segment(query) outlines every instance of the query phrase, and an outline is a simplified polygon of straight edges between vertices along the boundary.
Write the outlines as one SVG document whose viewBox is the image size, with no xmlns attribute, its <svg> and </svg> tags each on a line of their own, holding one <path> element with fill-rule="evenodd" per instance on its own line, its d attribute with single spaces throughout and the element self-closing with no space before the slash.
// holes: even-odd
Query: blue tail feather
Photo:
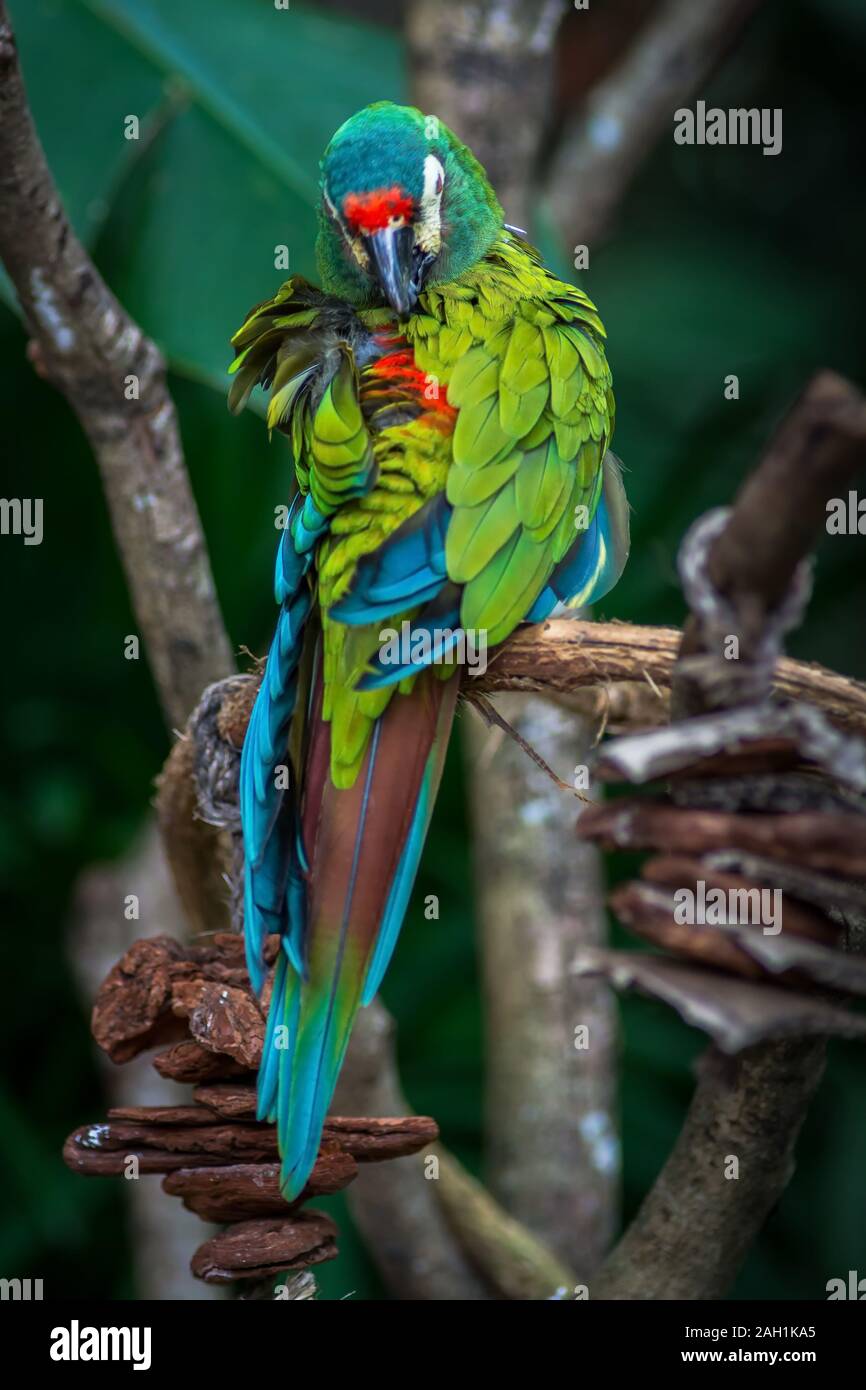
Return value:
<svg viewBox="0 0 866 1390">
<path fill-rule="evenodd" d="M 255 991 L 260 992 L 265 979 L 264 940 L 272 932 L 285 933 L 295 960 L 299 963 L 303 923 L 296 920 L 300 905 L 295 804 L 296 787 L 278 784 L 277 768 L 288 765 L 288 736 L 297 696 L 298 670 L 305 628 L 312 603 L 307 577 L 312 559 L 314 540 L 327 528 L 327 520 L 317 512 L 309 497 L 297 495 L 291 505 L 288 521 L 276 553 L 274 591 L 281 608 L 243 746 L 240 773 L 240 804 L 245 860 L 244 904 L 247 968 Z"/>
</svg>

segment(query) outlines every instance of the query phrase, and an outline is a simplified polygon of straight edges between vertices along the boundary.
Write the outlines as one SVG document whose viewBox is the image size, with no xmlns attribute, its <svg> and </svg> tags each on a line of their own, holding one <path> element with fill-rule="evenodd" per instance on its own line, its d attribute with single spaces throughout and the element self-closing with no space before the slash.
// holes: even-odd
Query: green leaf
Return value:
<svg viewBox="0 0 866 1390">
<path fill-rule="evenodd" d="M 124 139 L 124 117 L 136 113 L 146 130 L 165 99 L 164 75 L 75 0 L 10 0 L 10 9 L 29 98 L 42 144 L 68 213 L 79 236 L 88 244 L 101 226 L 118 185 L 128 176 L 136 161 L 141 144 Z M 75 139 L 70 139 L 70 121 L 74 122 Z"/>
<path fill-rule="evenodd" d="M 175 369 L 224 391 L 229 338 L 250 306 L 271 294 L 288 272 L 274 267 L 278 246 L 288 248 L 289 272 L 314 277 L 318 160 L 335 129 L 357 109 L 374 100 L 403 97 L 402 47 L 394 32 L 293 5 L 277 10 L 270 0 L 209 0 L 206 7 L 166 0 L 15 0 L 12 9 L 34 113 L 50 162 L 77 230 L 93 247 L 97 264 L 125 306 L 162 348 Z M 140 117 L 140 140 L 126 140 L 123 123 L 129 114 Z M 68 139 L 70 111 L 75 111 L 76 140 Z"/>
</svg>

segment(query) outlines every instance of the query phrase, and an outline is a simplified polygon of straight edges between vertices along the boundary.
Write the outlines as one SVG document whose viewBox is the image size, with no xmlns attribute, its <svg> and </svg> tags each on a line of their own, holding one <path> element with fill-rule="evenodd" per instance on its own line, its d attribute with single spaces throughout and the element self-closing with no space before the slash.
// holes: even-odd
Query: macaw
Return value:
<svg viewBox="0 0 866 1390">
<path fill-rule="evenodd" d="M 463 634 L 480 633 L 490 646 L 504 642 L 520 623 L 542 621 L 561 603 L 579 607 L 603 596 L 619 578 L 628 550 L 628 510 L 617 462 L 608 451 L 615 418 L 602 321 L 585 293 L 553 276 L 521 233 L 508 225 L 480 163 L 443 123 L 408 107 L 381 101 L 354 114 L 334 135 L 323 156 L 316 250 L 321 289 L 296 276 L 251 311 L 235 336 L 229 409 L 240 412 L 256 385 L 270 391 L 266 423 L 290 439 L 297 482 L 277 549 L 275 587 L 279 615 L 242 751 L 240 778 L 246 954 L 251 983 L 260 993 L 266 980 L 265 940 L 280 935 L 258 1083 L 258 1114 L 277 1126 L 283 1195 L 294 1201 L 308 1180 L 356 1012 L 374 998 L 393 953 L 414 882 L 439 782 L 460 684 Z"/>
</svg>

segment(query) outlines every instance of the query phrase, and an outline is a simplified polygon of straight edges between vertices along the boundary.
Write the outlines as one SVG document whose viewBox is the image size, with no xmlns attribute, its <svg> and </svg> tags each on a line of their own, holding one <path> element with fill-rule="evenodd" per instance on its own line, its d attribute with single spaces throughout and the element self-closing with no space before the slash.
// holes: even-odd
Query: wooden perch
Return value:
<svg viewBox="0 0 866 1390">
<path fill-rule="evenodd" d="M 193 1256 L 191 1267 L 197 1277 L 211 1283 L 229 1283 L 239 1280 L 259 1280 L 275 1276 L 288 1269 L 306 1268 L 337 1257 L 336 1227 L 330 1218 L 319 1212 L 299 1212 L 286 1219 L 267 1218 L 240 1222 L 204 1243 Z"/>
<path fill-rule="evenodd" d="M 678 851 L 700 853 L 733 847 L 825 871 L 830 871 L 856 878 L 866 877 L 866 816 L 823 813 L 773 816 L 728 814 L 675 807 L 639 799 L 628 799 L 586 808 L 580 819 L 580 836 L 594 840 L 609 849 L 668 849 L 675 846 Z"/>
<path fill-rule="evenodd" d="M 670 688 L 682 635 L 677 629 L 560 619 L 518 629 L 506 645 L 493 651 L 487 671 L 467 686 L 481 694 L 540 691 L 567 699 L 586 693 L 592 695 L 596 725 L 604 727 L 611 713 L 633 720 L 666 718 Z M 201 862 L 214 852 L 213 791 L 207 780 L 215 766 L 220 796 L 224 795 L 225 759 L 234 759 L 235 778 L 245 731 L 258 686 L 258 675 L 231 677 L 206 691 L 181 740 L 165 765 L 160 780 L 158 803 L 161 822 L 175 828 L 165 845 L 181 900 L 195 904 L 196 921 L 203 921 Z M 782 699 L 814 705 L 838 730 L 848 734 L 866 734 L 866 686 L 817 665 L 782 658 L 776 670 L 774 693 Z M 167 1074 L 179 1079 L 204 1079 L 173 1070 L 182 1058 L 166 1058 Z M 213 910 L 221 924 L 225 917 L 226 892 Z M 179 841 L 176 832 L 181 823 L 187 828 Z M 617 699 L 617 690 L 625 694 L 625 705 Z M 235 801 L 233 829 L 236 833 L 237 810 Z M 205 902 L 213 902 L 213 894 L 205 894 Z"/>
<path fill-rule="evenodd" d="M 156 1054 L 153 1059 L 153 1066 L 160 1076 L 173 1081 L 195 1085 L 203 1082 L 220 1080 L 236 1076 L 250 1076 L 249 1071 L 231 1058 L 211 1052 L 200 1044 L 191 1040 L 185 1040 Z"/>
<path fill-rule="evenodd" d="M 236 1164 L 226 1167 L 190 1167 L 167 1174 L 162 1185 L 166 1193 L 180 1197 L 185 1206 L 206 1221 L 224 1223 L 286 1214 L 287 1205 L 279 1187 L 279 1164 Z M 331 1194 L 346 1187 L 357 1175 L 357 1164 L 350 1154 L 338 1147 L 330 1149 L 323 1145 L 302 1198 Z"/>
<path fill-rule="evenodd" d="M 504 646 L 493 651 L 487 671 L 469 686 L 486 693 L 509 690 L 571 692 L 587 687 L 604 687 L 643 681 L 669 693 L 682 634 L 676 629 L 557 618 L 542 625 L 521 627 Z M 789 700 L 802 700 L 821 709 L 834 724 L 855 733 L 866 734 L 866 686 L 813 663 L 805 663 L 783 658 L 777 665 L 773 693 Z"/>
<path fill-rule="evenodd" d="M 334 1224 L 317 1214 L 298 1211 L 312 1197 L 334 1193 L 355 1181 L 359 1164 L 373 1164 L 426 1151 L 439 1137 L 435 1121 L 423 1116 L 359 1118 L 328 1117 L 308 1185 L 290 1207 L 280 1193 L 276 1127 L 256 1121 L 255 1072 L 261 1060 L 264 1024 L 261 1010 L 250 990 L 240 936 L 220 932 L 205 941 L 184 946 L 166 935 L 137 941 L 112 969 L 98 992 L 93 1014 L 93 1035 L 111 1058 L 123 1062 L 171 1037 L 177 1040 L 153 1060 L 159 1073 L 196 1084 L 192 1104 L 114 1107 L 104 1122 L 78 1128 L 66 1141 L 63 1158 L 71 1169 L 86 1176 L 120 1176 L 131 1172 L 165 1175 L 164 1189 L 205 1220 L 236 1223 L 195 1252 L 192 1271 L 207 1281 L 263 1280 L 282 1268 L 300 1269 L 336 1255 Z M 266 956 L 272 960 L 278 945 L 276 938 L 267 943 Z"/>
<path fill-rule="evenodd" d="M 641 683 L 665 713 L 682 633 L 677 629 L 556 618 L 541 625 L 521 626 L 503 647 L 494 650 L 487 671 L 468 684 L 467 695 L 536 691 L 567 697 L 588 690 L 602 697 L 597 706 L 600 719 L 604 717 L 606 703 L 618 688 L 630 693 Z M 813 705 L 839 730 L 866 735 L 866 685 L 817 665 L 784 658 L 777 664 L 773 692 L 778 698 Z M 238 756 L 260 678 L 252 674 L 216 684 L 206 698 L 226 701 L 227 717 L 217 717 L 216 727 L 223 744 Z M 161 776 L 160 801 L 168 815 L 170 806 L 189 806 L 190 771 L 186 761 L 169 760 Z M 176 866 L 176 876 L 182 883 L 188 870 L 185 862 Z M 646 714 L 647 704 L 635 701 L 636 708 Z M 792 747 L 787 740 L 778 746 L 783 753 Z M 191 821 L 192 833 L 204 822 Z"/>
<path fill-rule="evenodd" d="M 224 1120 L 221 1124 L 205 1106 L 195 1107 L 133 1107 L 109 1112 L 108 1122 L 78 1128 L 70 1137 L 64 1152 L 68 1166 L 85 1175 L 122 1174 L 125 1160 L 135 1152 L 146 1172 L 168 1172 L 192 1166 L 223 1167 L 229 1163 L 273 1162 L 278 1156 L 274 1125 Z M 322 1166 L 310 1182 L 330 1184 L 315 1191 L 331 1190 L 334 1151 L 339 1151 L 352 1158 L 352 1177 L 356 1163 L 384 1161 L 417 1152 L 438 1138 L 436 1123 L 427 1117 L 414 1116 L 399 1118 L 327 1118 L 322 1139 Z"/>
<path fill-rule="evenodd" d="M 188 1038 L 189 1034 L 208 1044 L 211 1030 L 218 1030 L 220 1046 L 209 1046 L 208 1051 L 221 1053 L 248 1070 L 256 1066 L 260 1054 L 263 1025 L 262 1015 L 248 993 L 236 987 L 247 982 L 242 939 L 235 934 L 216 934 L 210 946 L 185 948 L 173 938 L 160 936 L 138 940 L 114 967 L 98 992 L 91 1020 L 93 1037 L 114 1062 L 124 1062 L 159 1043 Z M 209 1007 L 224 989 L 228 1008 L 218 1011 L 218 1018 Z"/>
<path fill-rule="evenodd" d="M 824 372 L 807 387 L 728 513 L 714 513 L 695 524 L 682 548 L 681 574 L 693 608 L 673 674 L 670 728 L 613 741 L 597 759 L 596 774 L 636 784 L 668 781 L 652 800 L 631 798 L 589 808 L 580 816 L 579 833 L 609 847 L 662 851 L 643 868 L 644 881 L 619 887 L 614 900 L 622 921 L 679 957 L 584 949 L 573 968 L 664 1001 L 715 1040 L 705 1056 L 687 1120 L 671 1155 L 634 1221 L 591 1284 L 592 1297 L 613 1299 L 716 1298 L 725 1294 L 761 1224 L 789 1181 L 797 1135 L 822 1072 L 826 1036 L 866 1037 L 866 1019 L 844 1006 L 844 995 L 863 996 L 866 966 L 845 954 L 839 911 L 856 902 L 866 876 L 866 747 L 859 738 L 841 739 L 816 707 L 778 704 L 781 638 L 802 612 L 808 592 L 807 553 L 824 528 L 827 500 L 846 489 L 866 457 L 866 401 L 852 385 Z M 703 884 L 747 893 L 768 885 L 788 891 L 778 934 L 748 920 L 686 926 L 674 918 L 674 890 Z M 739 660 L 727 661 L 723 638 L 732 632 L 740 638 Z M 725 1163 L 733 1155 L 740 1165 L 738 1182 L 727 1181 Z"/>
</svg>

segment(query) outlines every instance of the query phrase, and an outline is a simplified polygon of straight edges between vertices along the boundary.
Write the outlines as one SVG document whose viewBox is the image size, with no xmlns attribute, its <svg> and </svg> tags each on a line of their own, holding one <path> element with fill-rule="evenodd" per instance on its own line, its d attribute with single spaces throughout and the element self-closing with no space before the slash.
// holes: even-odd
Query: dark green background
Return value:
<svg viewBox="0 0 866 1390">
<path fill-rule="evenodd" d="M 35 117 L 70 213 L 115 291 L 166 352 L 192 478 L 233 643 L 262 652 L 269 636 L 274 504 L 284 498 L 289 458 L 252 413 L 232 421 L 223 402 L 228 337 L 249 307 L 274 289 L 273 246 L 288 244 L 293 272 L 312 274 L 316 159 L 335 126 L 367 100 L 407 95 L 400 33 L 363 24 L 331 7 L 278 12 L 265 0 L 11 0 Z M 862 269 L 866 191 L 854 168 L 864 137 L 866 14 L 860 0 L 779 0 L 767 5 L 702 96 L 720 105 L 782 107 L 784 153 L 768 159 L 757 149 L 680 148 L 666 138 L 628 195 L 610 244 L 594 252 L 585 283 L 607 322 L 618 401 L 617 449 L 626 464 L 634 517 L 633 556 L 624 580 L 602 606 L 604 615 L 642 622 L 680 622 L 683 606 L 675 575 L 675 549 L 689 521 L 707 506 L 727 502 L 787 404 L 814 368 L 825 365 L 866 381 L 866 291 Z M 5 495 L 45 498 L 45 542 L 37 548 L 3 537 L 4 695 L 0 717 L 3 1031 L 0 1275 L 48 1276 L 53 1293 L 133 1297 L 121 1183 L 77 1179 L 58 1160 L 64 1134 L 104 1109 L 85 1017 L 64 953 L 71 889 L 85 865 L 122 854 L 142 820 L 167 743 L 146 665 L 122 659 L 123 636 L 135 629 L 93 461 L 67 405 L 29 369 L 21 327 L 12 310 L 0 306 L 0 395 Z M 440 922 L 412 910 L 383 995 L 398 1019 L 401 1068 L 411 1103 L 438 1118 L 447 1143 L 474 1167 L 480 1166 L 481 1028 L 460 758 L 453 756 L 416 896 L 440 894 Z M 839 1043 L 800 1144 L 797 1174 L 754 1249 L 734 1293 L 753 1298 L 822 1298 L 827 1279 L 866 1267 L 864 1053 Z M 702 1040 L 659 1006 L 626 1000 L 622 1056 L 626 1216 L 635 1210 L 675 1137 L 691 1090 L 690 1065 Z M 791 652 L 864 678 L 864 539 L 826 538 L 818 555 L 816 596 Z M 326 1297 L 380 1292 L 340 1209 L 343 1256 L 321 1272 Z M 123 140 L 126 115 L 141 117 L 142 140 Z M 739 374 L 740 401 L 723 399 L 723 377 Z"/>
</svg>

